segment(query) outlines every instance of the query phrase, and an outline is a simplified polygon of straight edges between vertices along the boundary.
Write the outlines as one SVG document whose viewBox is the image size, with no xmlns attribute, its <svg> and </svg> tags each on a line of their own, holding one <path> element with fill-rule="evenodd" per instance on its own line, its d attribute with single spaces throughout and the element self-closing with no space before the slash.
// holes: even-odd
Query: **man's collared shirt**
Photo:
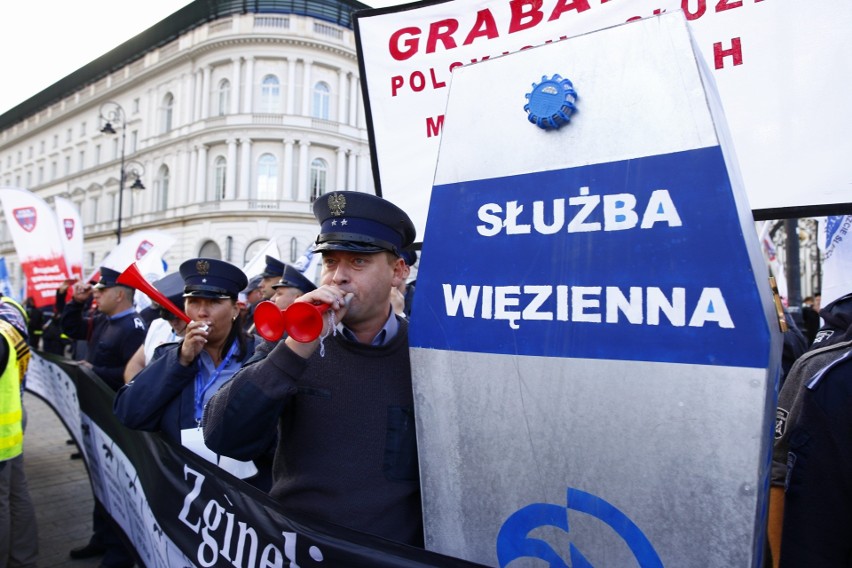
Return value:
<svg viewBox="0 0 852 568">
<path fill-rule="evenodd" d="M 370 343 L 371 346 L 380 346 L 384 345 L 393 339 L 399 330 L 399 323 L 391 308 L 388 318 L 383 327 L 373 339 Z M 344 338 L 357 343 L 359 342 L 355 334 L 347 327 L 341 323 L 338 327 L 339 331 L 343 334 Z"/>
</svg>

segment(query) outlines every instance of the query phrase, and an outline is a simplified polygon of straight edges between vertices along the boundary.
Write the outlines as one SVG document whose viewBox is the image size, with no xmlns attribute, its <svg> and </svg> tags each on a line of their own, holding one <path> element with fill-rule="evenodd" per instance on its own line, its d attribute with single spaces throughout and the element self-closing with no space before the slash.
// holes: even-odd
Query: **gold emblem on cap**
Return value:
<svg viewBox="0 0 852 568">
<path fill-rule="evenodd" d="M 196 262 L 196 269 L 199 274 L 200 275 L 204 276 L 208 274 L 210 266 L 208 261 L 204 260 L 200 260 Z"/>
<path fill-rule="evenodd" d="M 330 194 L 328 198 L 328 204 L 330 212 L 333 216 L 340 216 L 344 214 L 344 209 L 346 205 L 346 199 L 344 195 L 338 194 Z"/>
</svg>

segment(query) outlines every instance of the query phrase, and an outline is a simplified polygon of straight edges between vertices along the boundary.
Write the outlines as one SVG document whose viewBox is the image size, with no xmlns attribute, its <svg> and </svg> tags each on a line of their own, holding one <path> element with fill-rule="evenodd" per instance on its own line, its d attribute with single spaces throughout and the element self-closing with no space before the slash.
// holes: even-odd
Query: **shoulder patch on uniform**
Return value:
<svg viewBox="0 0 852 568">
<path fill-rule="evenodd" d="M 140 329 L 145 329 L 145 325 L 143 321 L 139 318 L 137 317 L 138 318 L 134 318 L 134 324 L 135 328 Z"/>
<path fill-rule="evenodd" d="M 774 436 L 776 440 L 781 438 L 786 430 L 787 421 L 790 412 L 780 407 L 776 409 L 776 413 L 775 432 Z"/>
</svg>

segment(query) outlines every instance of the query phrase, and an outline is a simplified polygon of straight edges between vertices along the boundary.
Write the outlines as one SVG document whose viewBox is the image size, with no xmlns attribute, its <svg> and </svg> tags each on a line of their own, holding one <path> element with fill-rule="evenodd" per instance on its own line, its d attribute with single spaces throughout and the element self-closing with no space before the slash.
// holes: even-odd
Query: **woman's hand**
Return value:
<svg viewBox="0 0 852 568">
<path fill-rule="evenodd" d="M 180 348 L 179 356 L 180 364 L 186 367 L 191 365 L 206 345 L 208 340 L 209 330 L 212 325 L 212 322 L 196 321 L 192 321 L 187 325 L 183 341 Z"/>
</svg>

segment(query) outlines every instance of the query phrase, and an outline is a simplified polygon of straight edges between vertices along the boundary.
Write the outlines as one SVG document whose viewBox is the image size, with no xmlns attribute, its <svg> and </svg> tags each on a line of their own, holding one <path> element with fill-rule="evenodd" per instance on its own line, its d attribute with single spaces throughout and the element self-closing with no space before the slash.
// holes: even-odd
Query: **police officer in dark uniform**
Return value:
<svg viewBox="0 0 852 568">
<path fill-rule="evenodd" d="M 303 294 L 307 293 L 316 289 L 316 285 L 297 269 L 290 265 L 286 265 L 284 272 L 280 280 L 271 286 L 275 293 L 272 299 L 281 310 L 285 309 L 297 298 Z"/>
<path fill-rule="evenodd" d="M 133 306 L 134 288 L 117 283 L 120 272 L 101 266 L 99 280 L 93 287 L 87 283 L 75 283 L 72 299 L 64 307 L 61 319 L 62 330 L 70 337 L 87 341 L 87 359 L 78 363 L 90 369 L 111 388 L 116 391 L 124 384 L 123 375 L 126 364 L 144 341 L 146 334 L 146 325 Z M 131 568 L 135 563 L 134 557 L 110 523 L 108 513 L 96 499 L 93 514 L 93 534 L 88 545 L 70 550 L 70 558 L 79 559 L 105 555 L 100 566 L 108 568 Z M 97 304 L 97 311 L 93 316 L 84 315 L 84 311 L 90 298 Z"/>
<path fill-rule="evenodd" d="M 280 280 L 284 273 L 286 266 L 283 262 L 269 255 L 265 256 L 266 264 L 263 271 L 260 275 L 262 279 L 260 287 L 264 300 L 271 300 L 274 294 L 274 289 L 271 287 Z"/>
<path fill-rule="evenodd" d="M 790 434 L 787 477 L 784 504 L 784 519 L 781 543 L 780 566 L 786 568 L 813 566 L 824 568 L 852 566 L 852 411 L 852 347 L 839 354 L 806 383 L 800 419 Z"/>
<path fill-rule="evenodd" d="M 100 280 L 93 287 L 86 284 L 75 284 L 72 300 L 65 306 L 61 319 L 62 331 L 72 338 L 88 341 L 87 357 L 80 364 L 89 368 L 109 386 L 116 391 L 124 384 L 123 373 L 126 363 L 144 341 L 147 329 L 144 322 L 133 306 L 134 288 L 116 283 L 120 273 L 102 266 Z M 91 317 L 84 316 L 83 312 L 87 301 L 91 297 L 97 305 L 98 313 Z"/>
</svg>

